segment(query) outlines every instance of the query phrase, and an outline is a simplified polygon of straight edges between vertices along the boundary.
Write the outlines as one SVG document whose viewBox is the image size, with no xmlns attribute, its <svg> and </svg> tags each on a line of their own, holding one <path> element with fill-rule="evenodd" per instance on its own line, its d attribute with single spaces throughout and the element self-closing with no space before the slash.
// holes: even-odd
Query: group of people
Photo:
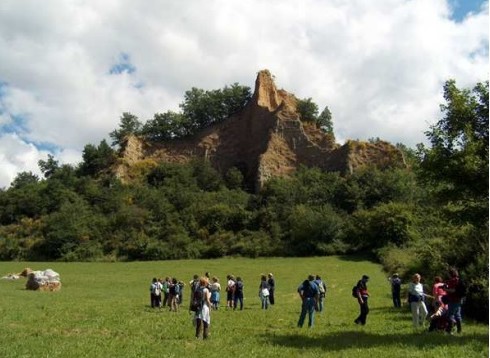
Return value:
<svg viewBox="0 0 490 358">
<path fill-rule="evenodd" d="M 152 308 L 156 308 L 169 307 L 170 311 L 178 311 L 179 306 L 182 302 L 183 293 L 185 285 L 183 281 L 180 281 L 175 278 L 166 277 L 165 279 L 158 278 L 153 278 L 150 287 L 150 304 Z"/>
<path fill-rule="evenodd" d="M 462 332 L 461 321 L 462 323 L 461 310 L 462 302 L 466 294 L 466 289 L 464 283 L 460 278 L 457 270 L 453 268 L 449 270 L 449 277 L 447 281 L 443 281 L 442 277 L 436 276 L 433 283 L 431 294 L 425 293 L 423 284 L 421 282 L 421 275 L 417 273 L 412 276 L 412 279 L 408 286 L 408 301 L 411 310 L 413 326 L 416 328 L 423 326 L 426 319 L 430 319 L 429 331 L 438 330 L 444 330 L 448 333 L 452 333 L 455 326 L 458 333 Z M 396 273 L 390 278 L 392 290 L 393 303 L 396 308 L 401 307 L 401 281 Z M 427 297 L 432 300 L 431 304 L 427 305 L 428 302 Z"/>
<path fill-rule="evenodd" d="M 227 275 L 227 282 L 226 289 L 227 299 L 226 308 L 235 310 L 238 308 L 243 311 L 244 287 L 244 283 L 241 277 L 232 275 Z M 262 309 L 268 309 L 270 305 L 274 305 L 275 301 L 275 279 L 273 274 L 269 273 L 268 275 L 262 274 L 258 290 L 258 295 L 261 301 L 261 305 Z"/>
<path fill-rule="evenodd" d="M 426 318 L 430 319 L 429 331 L 441 328 L 450 334 L 455 325 L 458 333 L 462 331 L 461 322 L 461 306 L 465 293 L 465 287 L 456 269 L 450 269 L 449 278 L 445 283 L 439 275 L 435 277 L 432 289 L 432 295 L 425 293 L 420 274 L 414 274 L 408 288 L 408 300 L 412 314 L 413 324 L 416 328 L 423 326 Z M 210 278 L 208 273 L 201 277 L 195 275 L 189 283 L 190 291 L 190 298 L 189 310 L 195 312 L 194 319 L 196 330 L 196 339 L 201 336 L 205 339 L 209 336 L 210 314 L 211 310 L 218 310 L 220 306 L 221 284 L 216 276 Z M 308 327 L 314 326 L 315 312 L 323 312 L 327 286 L 320 276 L 310 275 L 298 286 L 297 291 L 301 299 L 301 311 L 297 325 L 302 328 L 308 315 Z M 167 278 L 165 280 L 153 278 L 150 288 L 151 307 L 155 308 L 168 306 L 171 311 L 177 311 L 182 303 L 185 284 L 175 278 Z M 236 276 L 229 274 L 227 278 L 226 287 L 226 309 L 243 310 L 244 289 L 245 285 L 240 276 Z M 352 295 L 357 299 L 360 309 L 359 316 L 354 320 L 354 324 L 365 325 L 369 310 L 368 302 L 369 294 L 367 286 L 370 277 L 364 274 L 353 288 Z M 274 293 L 276 284 L 273 274 L 261 275 L 258 291 L 262 309 L 267 309 L 275 303 Z M 395 274 L 389 278 L 392 290 L 393 305 L 397 308 L 402 307 L 401 294 L 402 280 Z M 429 307 L 433 313 L 429 317 L 429 310 L 426 304 L 426 297 L 432 298 L 432 303 Z"/>
<path fill-rule="evenodd" d="M 220 306 L 221 294 L 222 289 L 218 279 L 215 275 L 212 279 L 207 271 L 204 276 L 200 277 L 196 274 L 189 283 L 190 291 L 190 297 L 189 310 L 194 312 L 194 322 L 196 329 L 196 338 L 200 338 L 207 339 L 209 335 L 210 316 L 211 310 L 218 310 Z M 150 287 L 150 304 L 152 308 L 160 308 L 168 306 L 170 311 L 178 311 L 183 302 L 184 291 L 185 283 L 174 278 L 167 277 L 164 279 L 153 278 Z M 227 278 L 226 290 L 227 308 L 235 310 L 238 308 L 243 311 L 244 303 L 244 284 L 241 277 L 229 274 Z M 275 302 L 274 296 L 275 286 L 275 280 L 273 274 L 269 273 L 268 275 L 261 275 L 258 294 L 261 301 L 262 308 L 266 309 Z"/>
</svg>

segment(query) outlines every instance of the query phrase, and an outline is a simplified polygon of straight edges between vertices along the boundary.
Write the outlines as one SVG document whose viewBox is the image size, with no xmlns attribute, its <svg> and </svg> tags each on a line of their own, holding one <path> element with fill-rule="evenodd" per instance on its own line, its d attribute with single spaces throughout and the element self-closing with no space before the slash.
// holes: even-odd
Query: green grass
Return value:
<svg viewBox="0 0 490 358">
<path fill-rule="evenodd" d="M 0 262 L 0 276 L 12 272 L 19 272 L 25 267 L 36 269 L 51 268 L 60 273 L 63 286 L 60 292 L 34 292 L 24 290 L 25 280 L 13 281 L 0 280 L 0 357 L 264 357 L 488 357 L 488 326 L 468 321 L 464 321 L 463 334 L 452 336 L 413 330 L 407 307 L 399 311 L 392 309 L 388 282 L 380 266 L 363 260 L 344 257 L 326 257 L 322 258 L 296 258 L 232 259 L 115 263 L 36 263 Z M 195 273 L 202 274 L 206 271 L 218 276 L 223 284 L 228 273 L 241 276 L 245 284 L 245 309 L 241 311 L 226 311 L 224 305 L 218 312 L 212 312 L 211 337 L 208 341 L 195 340 L 190 315 L 186 309 L 189 299 L 189 287 L 185 293 L 185 307 L 178 313 L 161 310 L 154 310 L 149 307 L 149 287 L 152 277 L 175 276 L 187 283 Z M 316 315 L 316 323 L 312 329 L 296 327 L 301 303 L 295 290 L 308 273 L 320 274 L 327 282 L 328 288 L 325 312 Z M 358 304 L 351 296 L 351 289 L 363 273 L 370 276 L 370 312 L 366 327 L 357 326 L 352 322 L 358 316 Z M 277 280 L 276 304 L 271 310 L 261 311 L 258 296 L 259 274 L 273 272 Z"/>
</svg>

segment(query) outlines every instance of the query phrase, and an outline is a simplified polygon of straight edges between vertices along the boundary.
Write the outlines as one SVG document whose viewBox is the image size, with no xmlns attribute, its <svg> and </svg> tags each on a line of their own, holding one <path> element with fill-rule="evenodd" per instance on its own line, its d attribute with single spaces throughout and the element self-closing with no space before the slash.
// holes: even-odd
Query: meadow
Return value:
<svg viewBox="0 0 490 358">
<path fill-rule="evenodd" d="M 465 320 L 462 335 L 452 335 L 413 329 L 408 308 L 393 309 L 387 275 L 379 265 L 360 258 L 335 256 L 308 258 L 262 258 L 258 259 L 230 258 L 211 260 L 193 260 L 114 263 L 0 262 L 0 276 L 27 268 L 42 270 L 50 268 L 60 273 L 63 286 L 60 292 L 38 292 L 24 290 L 25 279 L 14 281 L 0 280 L 0 357 L 283 357 L 488 357 L 488 326 Z M 226 310 L 223 295 L 221 309 L 212 312 L 211 335 L 207 341 L 195 339 L 190 314 L 187 309 L 190 295 L 188 285 L 185 292 L 184 303 L 179 312 L 150 308 L 149 295 L 150 282 L 153 277 L 173 276 L 188 283 L 194 274 L 202 275 L 206 271 L 219 277 L 223 287 L 227 273 L 241 276 L 245 284 L 245 303 L 243 311 Z M 306 324 L 302 329 L 296 327 L 301 305 L 296 289 L 309 273 L 322 275 L 328 286 L 325 311 L 316 315 L 315 327 L 309 329 Z M 353 323 L 358 314 L 358 303 L 351 295 L 351 288 L 363 274 L 369 274 L 370 312 L 366 326 L 358 326 Z M 276 279 L 276 303 L 270 310 L 261 310 L 257 291 L 261 274 L 273 272 Z"/>
</svg>

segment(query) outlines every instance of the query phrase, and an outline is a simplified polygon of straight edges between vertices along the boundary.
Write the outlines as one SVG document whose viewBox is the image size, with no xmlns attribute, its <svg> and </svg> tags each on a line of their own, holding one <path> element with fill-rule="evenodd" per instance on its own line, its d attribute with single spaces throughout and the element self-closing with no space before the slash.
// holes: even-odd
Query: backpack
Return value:
<svg viewBox="0 0 490 358">
<path fill-rule="evenodd" d="M 326 290 L 325 291 L 325 286 L 323 282 L 324 281 L 319 281 L 317 285 L 319 289 L 320 294 L 325 294 Z"/>
<path fill-rule="evenodd" d="M 311 298 L 315 297 L 316 293 L 312 283 L 309 282 L 311 281 L 305 280 L 303 283 L 303 288 L 302 286 L 303 292 L 303 297 L 310 298 Z"/>
<path fill-rule="evenodd" d="M 192 296 L 192 300 L 190 306 L 190 311 L 196 312 L 201 310 L 203 305 L 204 296 L 203 292 L 203 288 L 200 288 L 200 287 L 195 289 Z"/>
<path fill-rule="evenodd" d="M 176 290 L 176 286 L 178 285 L 171 284 L 169 288 L 169 294 L 174 295 L 177 293 Z"/>
<path fill-rule="evenodd" d="M 458 297 L 462 298 L 466 297 L 467 293 L 467 286 L 465 282 L 460 278 L 458 281 L 458 283 L 455 289 L 455 292 Z"/>
<path fill-rule="evenodd" d="M 153 286 L 155 286 L 154 289 L 154 295 L 159 296 L 161 295 L 161 287 L 159 283 L 157 283 Z"/>
<path fill-rule="evenodd" d="M 352 292 L 352 297 L 357 298 L 358 298 L 358 294 L 359 290 L 357 285 L 355 285 L 354 287 L 353 285 Z"/>
</svg>

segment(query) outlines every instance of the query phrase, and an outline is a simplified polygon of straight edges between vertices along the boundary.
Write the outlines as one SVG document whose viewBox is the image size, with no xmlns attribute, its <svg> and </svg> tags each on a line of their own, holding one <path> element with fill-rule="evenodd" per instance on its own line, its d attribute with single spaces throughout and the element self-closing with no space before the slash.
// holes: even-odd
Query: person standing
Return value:
<svg viewBox="0 0 490 358">
<path fill-rule="evenodd" d="M 150 287 L 150 297 L 151 307 L 154 308 L 158 307 L 159 309 L 161 306 L 161 297 L 162 285 L 158 279 L 157 278 L 153 278 Z"/>
<path fill-rule="evenodd" d="M 446 295 L 446 291 L 444 289 L 444 283 L 442 277 L 438 276 L 435 276 L 434 281 L 432 288 L 432 294 L 434 298 L 433 303 L 433 308 L 437 310 L 437 309 L 443 305 L 444 305 L 442 301 L 442 297 Z"/>
<path fill-rule="evenodd" d="M 367 285 L 368 279 L 369 281 L 369 276 L 363 275 L 361 279 L 358 282 L 356 286 L 357 297 L 360 308 L 360 314 L 354 322 L 357 324 L 365 325 L 366 323 L 367 316 L 369 312 L 368 300 L 369 296 Z"/>
<path fill-rule="evenodd" d="M 242 277 L 237 277 L 236 280 L 234 294 L 234 311 L 237 307 L 238 302 L 240 305 L 240 310 L 243 310 L 244 288 L 244 284 L 241 278 Z"/>
<path fill-rule="evenodd" d="M 392 294 L 393 304 L 395 308 L 400 308 L 401 306 L 401 300 L 400 296 L 401 290 L 401 279 L 400 279 L 398 274 L 396 272 L 390 279 Z"/>
<path fill-rule="evenodd" d="M 421 283 L 421 276 L 417 273 L 412 276 L 412 281 L 409 285 L 409 300 L 411 309 L 412 317 L 413 324 L 414 328 L 418 328 L 419 326 L 423 326 L 425 318 L 427 317 L 428 313 L 425 303 L 425 294 L 423 290 L 423 286 Z"/>
<path fill-rule="evenodd" d="M 211 292 L 211 299 L 210 299 L 212 306 L 213 309 L 218 310 L 220 301 L 220 296 L 221 286 L 219 282 L 219 279 L 215 276 L 212 278 L 212 282 L 209 287 Z"/>
<path fill-rule="evenodd" d="M 462 329 L 461 323 L 462 323 L 461 309 L 462 301 L 464 297 L 465 293 L 464 285 L 461 280 L 459 274 L 457 270 L 452 267 L 449 271 L 449 279 L 446 283 L 444 287 L 445 291 L 447 292 L 448 310 L 447 314 L 449 319 L 449 324 L 446 331 L 450 334 L 455 324 L 457 328 L 457 333 L 461 333 Z"/>
<path fill-rule="evenodd" d="M 207 339 L 209 337 L 210 319 L 210 311 L 211 304 L 210 300 L 211 294 L 208 288 L 209 282 L 206 277 L 201 277 L 199 280 L 199 287 L 194 292 L 200 293 L 201 300 L 201 304 L 199 308 L 195 311 L 195 315 L 194 317 L 196 330 L 195 335 L 196 338 L 200 338 L 201 332 L 201 326 L 202 328 L 202 335 L 203 339 Z"/>
<path fill-rule="evenodd" d="M 301 285 L 298 287 L 297 291 L 302 301 L 302 306 L 300 315 L 297 326 L 302 328 L 305 320 L 306 314 L 308 314 L 308 327 L 312 327 L 314 325 L 315 311 L 317 308 L 319 297 L 319 291 L 318 287 L 314 281 L 314 275 L 309 275 L 307 280 L 303 281 Z"/>
<path fill-rule="evenodd" d="M 269 301 L 270 305 L 274 305 L 275 301 L 275 278 L 274 278 L 272 273 L 269 273 L 267 282 L 269 287 Z"/>
<path fill-rule="evenodd" d="M 233 275 L 227 275 L 227 284 L 226 288 L 227 298 L 227 303 L 226 308 L 233 308 L 234 302 L 234 298 L 235 286 L 236 282 Z"/>
<path fill-rule="evenodd" d="M 319 312 L 323 312 L 324 308 L 324 303 L 326 295 L 326 290 L 327 288 L 325 283 L 319 275 L 316 275 L 315 279 L 315 283 L 316 283 L 319 289 L 319 299 L 318 310 Z"/>
<path fill-rule="evenodd" d="M 259 297 L 261 300 L 261 308 L 264 309 L 268 309 L 269 304 L 270 292 L 270 287 L 266 276 L 262 275 L 261 277 L 261 281 L 259 285 Z"/>
</svg>

